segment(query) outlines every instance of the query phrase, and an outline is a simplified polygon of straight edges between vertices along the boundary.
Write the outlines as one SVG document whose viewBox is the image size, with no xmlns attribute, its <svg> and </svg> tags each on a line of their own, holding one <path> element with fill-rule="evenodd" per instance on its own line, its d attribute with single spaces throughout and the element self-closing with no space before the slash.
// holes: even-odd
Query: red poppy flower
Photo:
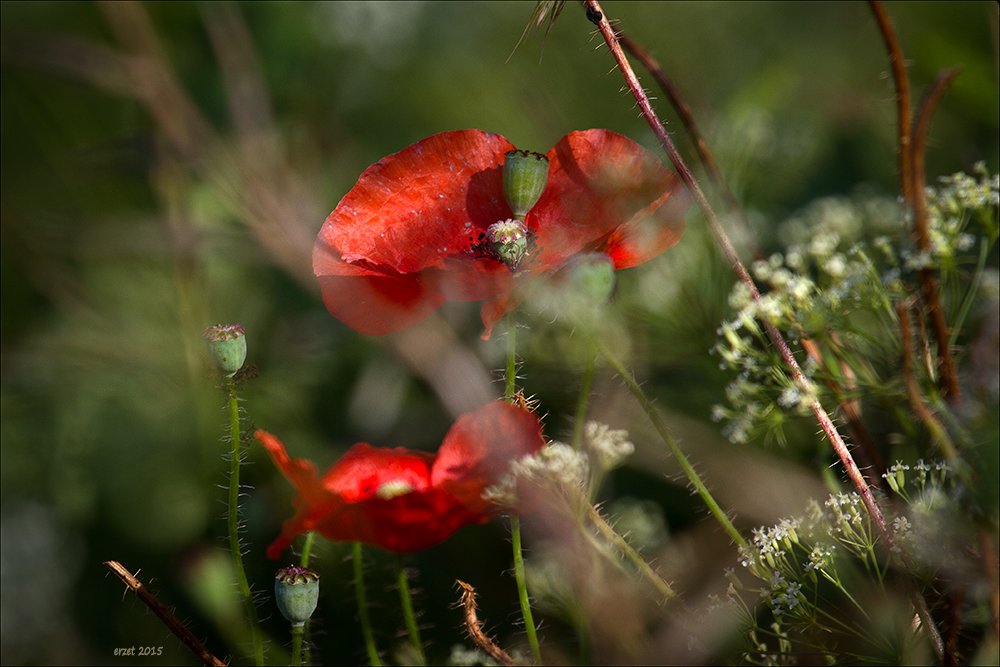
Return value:
<svg viewBox="0 0 1000 667">
<path fill-rule="evenodd" d="M 396 552 L 418 551 L 442 542 L 463 526 L 487 521 L 497 515 L 498 508 L 482 496 L 485 489 L 501 480 L 512 461 L 536 452 L 544 445 L 538 420 L 529 411 L 497 401 L 460 417 L 450 429 L 437 454 L 400 448 L 376 448 L 364 443 L 356 444 L 320 478 L 311 461 L 290 458 L 281 442 L 263 430 L 255 433 L 275 464 L 299 491 L 294 503 L 297 511 L 294 517 L 285 522 L 280 537 L 267 548 L 267 557 L 276 560 L 298 534 L 315 530 L 334 541 L 360 541 Z"/>
<path fill-rule="evenodd" d="M 513 216 L 504 194 L 504 159 L 515 148 L 505 137 L 473 129 L 436 134 L 370 166 L 326 220 L 314 246 L 313 265 L 329 312 L 362 334 L 377 335 L 395 332 L 423 320 L 446 300 L 486 300 L 481 312 L 488 338 L 492 324 L 517 305 L 516 286 L 528 277 L 560 267 L 569 257 L 585 251 L 606 253 L 617 269 L 632 267 L 657 256 L 680 240 L 690 199 L 678 178 L 648 151 L 627 138 L 605 129 L 569 133 L 546 154 L 550 169 L 539 200 L 522 218 L 528 250 L 515 266 L 482 249 L 489 227 Z"/>
</svg>

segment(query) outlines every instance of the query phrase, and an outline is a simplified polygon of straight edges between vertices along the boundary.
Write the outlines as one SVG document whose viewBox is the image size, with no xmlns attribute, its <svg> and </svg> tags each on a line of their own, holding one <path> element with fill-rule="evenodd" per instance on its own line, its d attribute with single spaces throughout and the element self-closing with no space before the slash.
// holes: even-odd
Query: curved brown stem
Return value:
<svg viewBox="0 0 1000 667">
<path fill-rule="evenodd" d="M 763 256 L 740 205 L 722 175 L 697 125 L 690 107 L 683 98 L 671 79 L 662 69 L 657 60 L 619 29 L 615 29 L 615 34 L 622 47 L 636 58 L 658 83 L 678 115 L 693 143 L 697 154 L 714 187 L 721 193 L 734 220 L 741 228 L 750 250 L 755 258 L 762 260 Z"/>
<path fill-rule="evenodd" d="M 154 594 L 150 591 L 133 575 L 117 561 L 106 561 L 104 564 L 157 615 L 170 631 L 186 645 L 207 665 L 217 667 L 223 667 L 227 664 L 213 655 L 158 599 Z"/>
<path fill-rule="evenodd" d="M 927 229 L 927 215 L 925 185 L 925 159 L 926 139 L 932 117 L 940 101 L 948 87 L 959 73 L 959 69 L 941 70 L 926 93 L 920 105 L 912 135 L 912 180 L 914 227 L 918 250 L 922 253 L 928 252 L 930 245 Z M 953 407 L 962 400 L 956 370 L 949 343 L 950 335 L 941 303 L 936 276 L 931 268 L 923 268 L 918 273 L 922 297 L 928 308 L 937 341 L 941 375 L 940 379 L 942 394 Z"/>
<path fill-rule="evenodd" d="M 899 166 L 901 189 L 905 204 L 910 208 L 913 199 L 912 166 L 910 155 L 910 149 L 912 114 L 910 106 L 910 92 L 904 57 L 892 24 L 881 1 L 871 0 L 869 3 L 889 52 L 890 59 L 896 91 L 897 110 L 898 114 L 899 148 L 898 162 Z"/>
</svg>

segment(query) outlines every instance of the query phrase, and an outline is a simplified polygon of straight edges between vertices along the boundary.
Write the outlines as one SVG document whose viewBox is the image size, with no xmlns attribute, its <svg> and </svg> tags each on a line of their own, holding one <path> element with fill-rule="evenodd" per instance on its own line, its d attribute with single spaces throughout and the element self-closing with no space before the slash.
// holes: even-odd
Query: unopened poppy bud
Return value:
<svg viewBox="0 0 1000 667">
<path fill-rule="evenodd" d="M 203 334 L 206 339 L 208 351 L 214 364 L 228 377 L 233 376 L 243 365 L 246 358 L 247 348 L 244 328 L 239 324 L 221 324 L 208 327 Z"/>
<path fill-rule="evenodd" d="M 301 626 L 309 619 L 317 607 L 319 592 L 319 575 L 311 569 L 295 566 L 279 569 L 275 577 L 275 596 L 278 607 L 284 617 L 294 626 Z"/>
<path fill-rule="evenodd" d="M 527 151 L 513 150 L 506 153 L 504 161 L 503 178 L 503 191 L 506 200 L 516 218 L 523 221 L 526 215 L 535 205 L 545 189 L 549 167 L 549 159 L 544 155 Z"/>
<path fill-rule="evenodd" d="M 496 222 L 487 229 L 486 237 L 491 247 L 501 261 L 513 272 L 517 270 L 528 249 L 528 231 L 526 226 L 521 220 L 509 219 Z"/>
</svg>

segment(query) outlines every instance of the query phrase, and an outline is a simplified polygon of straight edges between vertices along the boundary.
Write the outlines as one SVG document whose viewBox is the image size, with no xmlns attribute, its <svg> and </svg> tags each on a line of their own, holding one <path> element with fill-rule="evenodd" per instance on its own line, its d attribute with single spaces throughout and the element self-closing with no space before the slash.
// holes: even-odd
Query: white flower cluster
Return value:
<svg viewBox="0 0 1000 667">
<path fill-rule="evenodd" d="M 618 467 L 627 457 L 634 453 L 635 449 L 634 444 L 627 440 L 628 436 L 627 431 L 611 429 L 608 425 L 590 421 L 585 426 L 584 433 L 591 452 L 596 460 L 597 467 L 605 471 Z"/>
</svg>

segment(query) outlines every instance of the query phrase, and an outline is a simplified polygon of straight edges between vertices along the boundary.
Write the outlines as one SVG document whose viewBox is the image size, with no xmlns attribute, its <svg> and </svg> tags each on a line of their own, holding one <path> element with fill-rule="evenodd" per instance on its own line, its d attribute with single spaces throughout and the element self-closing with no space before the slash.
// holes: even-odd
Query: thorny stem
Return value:
<svg viewBox="0 0 1000 667">
<path fill-rule="evenodd" d="M 366 592 L 363 575 L 362 546 L 360 542 L 354 542 L 352 546 L 354 584 L 360 622 L 370 663 L 373 667 L 380 667 L 381 664 L 372 631 L 370 617 L 368 612 Z"/>
<path fill-rule="evenodd" d="M 311 664 L 311 619 L 306 619 L 304 626 L 304 640 L 302 655 L 303 662 L 308 665 Z M 311 531 L 306 534 L 305 542 L 302 551 L 300 563 L 302 567 L 308 568 L 312 548 L 315 538 L 316 533 Z"/>
<path fill-rule="evenodd" d="M 626 383 L 633 394 L 639 401 L 653 425 L 680 465 L 694 488 L 708 507 L 711 513 L 734 542 L 742 548 L 749 548 L 745 540 L 716 501 L 680 448 L 676 440 L 672 437 L 652 403 L 627 369 L 620 363 L 603 343 L 599 341 L 598 346 L 599 352 L 614 370 Z"/>
<path fill-rule="evenodd" d="M 921 102 L 913 132 L 912 145 L 913 210 L 918 251 L 928 253 L 930 246 L 927 230 L 927 214 L 925 184 L 925 160 L 926 138 L 932 116 L 947 88 L 959 73 L 958 69 L 940 71 Z M 931 268 L 923 268 L 917 273 L 922 295 L 929 310 L 938 344 L 938 354 L 940 359 L 942 392 L 952 406 L 957 406 L 961 399 L 956 369 L 949 345 L 950 337 L 946 320 L 941 303 L 936 276 Z"/>
<path fill-rule="evenodd" d="M 645 560 L 625 539 L 614 530 L 593 506 L 588 503 L 587 508 L 588 518 L 598 531 L 634 564 L 642 576 L 654 586 L 666 600 L 677 601 L 679 597 L 669 584 L 660 577 L 649 565 Z"/>
<path fill-rule="evenodd" d="M 227 664 L 212 654 L 170 611 L 166 606 L 133 575 L 117 561 L 107 561 L 103 564 L 123 581 L 163 622 L 170 630 L 176 636 L 195 653 L 206 666 L 223 667 Z"/>
<path fill-rule="evenodd" d="M 869 3 L 889 52 L 896 92 L 899 133 L 899 154 L 898 159 L 901 189 L 906 206 L 912 206 L 913 199 L 910 150 L 912 115 L 910 104 L 910 92 L 905 60 L 894 29 L 882 3 L 876 0 L 871 0 Z"/>
<path fill-rule="evenodd" d="M 422 666 L 427 664 L 412 604 L 409 584 L 402 554 L 396 554 L 395 563 L 396 574 L 401 604 L 403 611 L 408 635 L 415 654 L 418 664 Z"/>
<path fill-rule="evenodd" d="M 228 377 L 227 385 L 230 419 L 230 436 L 232 445 L 228 513 L 228 527 L 230 546 L 240 590 L 243 596 L 254 648 L 255 664 L 260 667 L 264 664 L 262 638 L 256 608 L 243 564 L 239 535 L 239 498 L 241 455 L 242 444 L 239 421 L 238 398 L 235 381 Z"/>
<path fill-rule="evenodd" d="M 926 427 L 947 461 L 953 465 L 957 458 L 957 452 L 943 425 L 937 420 L 928 408 L 918 387 L 913 373 L 911 321 L 908 304 L 904 302 L 897 304 L 897 313 L 901 335 L 902 371 L 905 387 L 912 406 L 917 415 Z"/>
<path fill-rule="evenodd" d="M 651 55 L 627 36 L 620 29 L 616 29 L 615 34 L 622 47 L 638 59 L 656 80 L 668 98 L 692 140 L 697 154 L 713 185 L 722 195 L 734 219 L 741 227 L 746 241 L 753 255 L 759 259 L 763 257 L 748 223 L 737 200 L 722 175 L 697 125 L 690 107 L 682 97 L 673 82 Z"/>
<path fill-rule="evenodd" d="M 517 585 L 518 594 L 530 647 L 536 661 L 539 665 L 543 664 L 535 626 L 533 619 L 525 581 L 525 571 L 521 543 L 519 520 L 517 515 L 511 514 L 511 527 L 513 547 L 515 577 Z"/>
<path fill-rule="evenodd" d="M 587 407 L 591 390 L 593 378 L 595 362 L 595 356 L 592 342 L 587 342 L 588 358 L 584 372 L 583 381 L 577 403 L 574 419 L 574 424 L 572 436 L 572 447 L 577 451 L 581 450 L 584 424 L 586 417 Z"/>
<path fill-rule="evenodd" d="M 643 116 L 653 131 L 676 171 L 706 218 L 723 252 L 739 279 L 747 288 L 753 300 L 759 304 L 761 298 L 754 282 L 736 252 L 700 187 L 674 145 L 657 115 L 616 39 L 607 17 L 597 0 L 586 0 L 584 4 L 591 9 L 594 16 L 600 16 L 597 25 L 626 81 L 628 88 L 636 100 Z M 817 398 L 809 405 L 821 428 L 830 442 L 864 504 L 887 548 L 892 548 L 893 540 L 882 511 L 837 429 Z M 808 388 L 808 381 L 783 337 L 766 318 L 763 323 L 768 336 L 778 350 L 792 377 L 803 389 Z M 943 645 L 939 634 L 931 619 L 924 598 L 917 593 L 915 600 L 919 615 L 932 640 L 936 655 L 943 655 Z"/>
<path fill-rule="evenodd" d="M 510 515 L 515 580 L 518 592 L 519 601 L 531 649 L 537 663 L 542 665 L 542 659 L 528 596 L 525 576 L 523 554 L 522 550 L 519 517 L 514 514 Z M 507 360 L 505 384 L 505 400 L 509 403 L 513 403 L 516 391 L 515 382 L 516 358 L 516 320 L 513 310 L 508 314 L 507 349 Z"/>
</svg>

